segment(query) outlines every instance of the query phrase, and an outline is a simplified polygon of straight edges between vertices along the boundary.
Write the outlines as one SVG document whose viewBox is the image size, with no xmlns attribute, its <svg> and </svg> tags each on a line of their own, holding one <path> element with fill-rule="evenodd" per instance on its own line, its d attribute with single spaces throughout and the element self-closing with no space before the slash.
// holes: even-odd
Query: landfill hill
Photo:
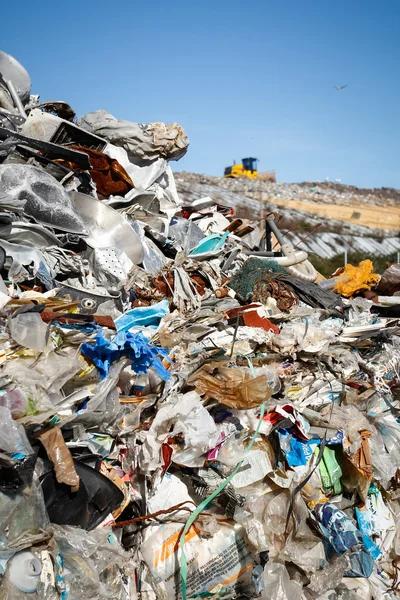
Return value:
<svg viewBox="0 0 400 600">
<path fill-rule="evenodd" d="M 399 232 L 400 228 L 400 190 L 390 188 L 364 189 L 331 182 L 315 183 L 274 183 L 263 181 L 238 180 L 186 172 L 179 172 L 175 174 L 177 190 L 183 202 L 190 203 L 199 198 L 209 196 L 220 203 L 234 208 L 238 217 L 253 219 L 259 219 L 261 199 L 263 203 L 264 214 L 274 210 L 281 215 L 280 227 L 285 230 L 289 241 L 296 246 L 324 259 L 330 259 L 346 250 L 348 253 L 391 258 L 400 250 Z"/>
<path fill-rule="evenodd" d="M 175 174 L 177 179 L 190 183 L 197 183 L 217 186 L 234 192 L 246 194 L 250 192 L 257 194 L 261 191 L 271 198 L 281 198 L 314 201 L 331 204 L 349 205 L 361 202 L 365 205 L 386 207 L 391 206 L 400 207 L 400 190 L 393 188 L 359 188 L 355 186 L 326 181 L 322 182 L 310 182 L 294 183 L 272 182 L 259 180 L 239 179 L 233 179 L 183 171 Z"/>
</svg>

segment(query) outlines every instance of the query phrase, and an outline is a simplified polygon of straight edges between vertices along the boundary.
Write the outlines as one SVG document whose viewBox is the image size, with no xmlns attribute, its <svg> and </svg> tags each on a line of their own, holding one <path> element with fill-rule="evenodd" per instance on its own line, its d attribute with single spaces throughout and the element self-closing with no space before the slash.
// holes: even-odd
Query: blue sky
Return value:
<svg viewBox="0 0 400 600">
<path fill-rule="evenodd" d="M 400 139 L 399 101 L 400 95 L 400 0 L 308 0 L 254 1 L 222 0 L 192 2 L 179 0 L 142 2 L 135 1 L 73 0 L 57 2 L 46 0 L 36 3 L 20 0 L 16 9 L 8 2 L 2 9 L 1 49 L 15 56 L 28 70 L 33 81 L 32 92 L 40 94 L 42 100 L 65 99 L 81 115 L 88 111 L 103 108 L 120 118 L 141 122 L 156 121 L 177 121 L 185 127 L 191 142 L 188 154 L 173 168 L 219 175 L 224 167 L 247 156 L 260 158 L 260 170 L 276 169 L 279 181 L 321 180 L 328 176 L 360 187 L 387 186 L 400 187 L 399 153 Z M 333 86 L 349 84 L 343 92 L 337 92 Z"/>
</svg>

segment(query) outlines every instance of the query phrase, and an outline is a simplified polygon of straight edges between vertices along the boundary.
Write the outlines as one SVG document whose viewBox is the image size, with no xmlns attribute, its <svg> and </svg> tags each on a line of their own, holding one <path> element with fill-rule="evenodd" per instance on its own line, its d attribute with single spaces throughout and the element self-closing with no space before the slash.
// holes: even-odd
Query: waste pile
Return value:
<svg viewBox="0 0 400 600">
<path fill-rule="evenodd" d="M 400 190 L 393 188 L 360 188 L 331 181 L 306 182 L 300 183 L 273 182 L 260 179 L 232 178 L 226 178 L 182 171 L 175 174 L 178 181 L 196 184 L 215 185 L 224 189 L 239 193 L 249 193 L 257 198 L 262 194 L 271 201 L 275 199 L 292 200 L 301 200 L 323 204 L 356 205 L 361 202 L 365 206 L 398 206 L 400 202 Z"/>
<path fill-rule="evenodd" d="M 144 600 L 204 598 L 283 600 L 380 600 L 397 597 L 400 584 L 400 398 L 399 391 L 400 341 L 399 317 L 400 265 L 394 265 L 379 279 L 370 260 L 337 273 L 323 282 L 302 253 L 284 242 L 272 215 L 261 242 L 257 223 L 236 218 L 232 209 L 206 198 L 186 207 L 179 201 L 169 161 L 182 157 L 190 143 L 179 124 L 140 124 L 118 120 L 105 111 L 95 111 L 77 120 L 73 109 L 63 101 L 43 102 L 30 94 L 30 76 L 14 58 L 0 52 L 0 317 L 1 321 L 0 420 L 0 600 L 90 600 Z"/>
</svg>

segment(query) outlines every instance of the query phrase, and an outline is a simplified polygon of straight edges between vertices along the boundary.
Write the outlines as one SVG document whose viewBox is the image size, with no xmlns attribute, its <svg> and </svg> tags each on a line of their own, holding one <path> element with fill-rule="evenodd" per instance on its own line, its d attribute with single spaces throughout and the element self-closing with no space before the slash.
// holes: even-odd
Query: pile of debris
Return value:
<svg viewBox="0 0 400 600">
<path fill-rule="evenodd" d="M 257 198 L 262 193 L 264 198 L 272 201 L 280 199 L 287 200 L 301 200 L 326 204 L 355 205 L 361 203 L 365 206 L 400 206 L 400 190 L 393 188 L 380 188 L 368 189 L 327 181 L 295 183 L 271 182 L 260 179 L 234 178 L 229 178 L 186 172 L 177 172 L 176 176 L 177 180 L 188 183 L 218 186 L 236 193 L 249 194 Z"/>
<path fill-rule="evenodd" d="M 284 600 L 349 600 L 394 598 L 398 595 L 400 538 L 399 308 L 400 266 L 395 264 L 379 279 L 370 261 L 346 269 L 323 282 L 302 252 L 287 245 L 271 215 L 261 242 L 256 223 L 235 218 L 234 211 L 207 198 L 186 207 L 180 204 L 169 162 L 181 158 L 189 143 L 180 125 L 141 124 L 119 121 L 104 111 L 91 112 L 76 122 L 73 109 L 64 102 L 41 103 L 30 94 L 29 74 L 11 57 L 0 52 L 0 325 L 1 345 L 0 396 L 0 599 L 5 600 L 39 599 L 144 600 L 206 598 Z"/>
<path fill-rule="evenodd" d="M 366 256 L 385 257 L 389 260 L 400 250 L 399 242 L 398 225 L 394 230 L 386 229 L 389 220 L 384 219 L 384 226 L 377 221 L 375 227 L 358 224 L 357 219 L 347 223 L 340 213 L 338 205 L 329 205 L 329 214 L 320 214 L 324 208 L 314 195 L 314 203 L 310 199 L 301 207 L 305 210 L 291 206 L 290 201 L 284 204 L 276 197 L 267 202 L 263 195 L 263 214 L 273 211 L 280 211 L 279 227 L 286 231 L 286 235 L 291 244 L 321 258 L 329 259 L 345 251 Z M 186 205 L 206 196 L 214 199 L 217 203 L 233 207 L 237 216 L 254 219 L 256 215 L 260 215 L 260 192 L 256 189 L 250 190 L 251 182 L 244 184 L 236 181 L 239 190 L 241 186 L 249 187 L 248 191 L 232 191 L 226 188 L 226 180 L 222 178 L 215 178 L 215 184 L 199 183 L 204 177 L 196 174 L 175 173 L 176 187 L 180 198 Z M 294 184 L 275 184 L 294 188 Z M 297 193 L 293 193 L 292 199 L 299 200 Z M 359 198 L 357 202 L 363 204 L 363 199 Z"/>
</svg>

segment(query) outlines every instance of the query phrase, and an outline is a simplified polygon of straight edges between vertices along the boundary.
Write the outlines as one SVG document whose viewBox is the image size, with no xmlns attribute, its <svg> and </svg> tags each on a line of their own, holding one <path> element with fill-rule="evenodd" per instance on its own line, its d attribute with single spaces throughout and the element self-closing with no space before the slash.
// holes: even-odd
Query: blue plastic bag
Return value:
<svg viewBox="0 0 400 600">
<path fill-rule="evenodd" d="M 169 313 L 169 305 L 168 300 L 163 300 L 155 305 L 133 308 L 115 320 L 116 327 L 118 332 L 124 331 L 128 331 L 135 327 L 148 327 L 155 330 L 164 316 Z"/>
<path fill-rule="evenodd" d="M 123 357 L 129 358 L 132 362 L 132 370 L 139 375 L 147 372 L 149 368 L 153 368 L 160 377 L 165 381 L 170 378 L 170 374 L 165 368 L 160 359 L 164 358 L 171 362 L 166 349 L 157 347 L 150 343 L 141 332 L 134 334 L 125 331 L 117 333 L 113 340 L 106 339 L 101 331 L 96 335 L 93 345 L 86 343 L 82 344 L 82 354 L 91 359 L 99 371 L 102 380 L 107 377 L 111 364 Z"/>
</svg>

